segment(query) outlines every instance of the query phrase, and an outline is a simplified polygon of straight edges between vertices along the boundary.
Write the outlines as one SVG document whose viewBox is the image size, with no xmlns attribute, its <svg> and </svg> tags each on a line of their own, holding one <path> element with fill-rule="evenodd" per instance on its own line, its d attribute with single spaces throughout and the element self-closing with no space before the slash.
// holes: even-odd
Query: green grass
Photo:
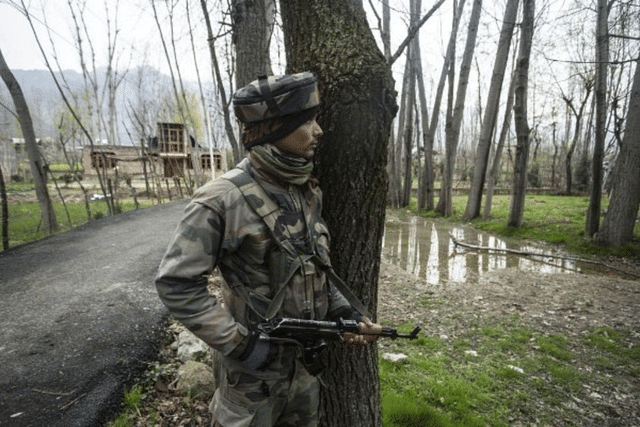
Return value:
<svg viewBox="0 0 640 427">
<path fill-rule="evenodd" d="M 476 227 L 491 233 L 524 239 L 537 240 L 559 245 L 571 252 L 584 255 L 593 254 L 640 257 L 640 239 L 619 248 L 606 248 L 595 244 L 584 236 L 586 213 L 590 198 L 583 196 L 538 195 L 527 195 L 523 216 L 523 223 L 521 228 L 507 227 L 511 198 L 507 195 L 497 195 L 493 198 L 491 218 L 473 220 L 472 224 Z M 467 203 L 467 195 L 454 197 L 454 214 L 449 219 L 453 222 L 460 222 Z M 409 207 L 412 211 L 416 211 L 417 201 L 414 197 Z M 607 199 L 603 197 L 601 210 L 605 211 L 609 203 Z M 634 235 L 640 238 L 640 223 L 636 223 Z M 428 217 L 436 216 L 435 212 L 422 212 L 421 215 Z"/>
<path fill-rule="evenodd" d="M 135 384 L 124 393 L 123 403 L 124 407 L 122 412 L 113 420 L 106 425 L 109 427 L 129 427 L 134 425 L 133 421 L 136 414 L 139 414 L 139 410 L 146 396 L 143 391 L 143 387 L 139 384 Z"/>
<path fill-rule="evenodd" d="M 556 419 L 575 420 L 576 425 L 580 424 L 579 414 L 572 403 L 589 399 L 590 385 L 601 390 L 604 384 L 611 384 L 616 378 L 637 374 L 640 363 L 640 346 L 628 344 L 634 332 L 623 328 L 597 328 L 585 336 L 546 335 L 542 332 L 522 326 L 516 316 L 499 320 L 483 320 L 481 326 L 473 327 L 455 339 L 431 338 L 422 337 L 414 341 L 395 341 L 391 350 L 386 350 L 383 342 L 379 353 L 390 351 L 409 355 L 403 362 L 392 362 L 380 357 L 379 365 L 384 427 L 439 426 L 508 426 L 518 422 L 522 425 L 554 425 Z M 609 361 L 604 371 L 600 370 L 601 359 Z"/>
<path fill-rule="evenodd" d="M 41 223 L 40 212 L 40 205 L 36 202 L 26 202 L 24 203 L 13 203 L 9 204 L 9 243 L 10 247 L 37 240 L 48 235 L 43 228 Z M 88 222 L 86 207 L 84 202 L 67 202 L 66 206 L 70 216 L 68 216 L 62 203 L 53 203 L 56 217 L 60 227 L 56 232 L 63 232 Z M 98 219 L 108 215 L 108 207 L 104 201 L 90 201 L 92 219 Z M 121 213 L 135 209 L 135 204 L 131 201 L 126 201 L 119 204 Z M 150 200 L 144 199 L 139 201 L 141 207 L 148 207 L 152 205 Z"/>
</svg>

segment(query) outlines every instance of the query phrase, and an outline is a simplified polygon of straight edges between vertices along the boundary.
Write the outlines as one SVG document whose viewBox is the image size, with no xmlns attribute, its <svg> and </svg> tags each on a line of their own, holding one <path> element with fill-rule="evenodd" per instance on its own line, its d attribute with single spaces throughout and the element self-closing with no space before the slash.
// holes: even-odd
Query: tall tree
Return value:
<svg viewBox="0 0 640 427">
<path fill-rule="evenodd" d="M 497 146 L 493 157 L 493 161 L 487 177 L 487 186 L 484 209 L 483 216 L 486 219 L 491 216 L 492 199 L 494 192 L 495 186 L 498 180 L 500 174 L 502 163 L 502 155 L 504 147 L 510 128 L 513 108 L 515 88 L 515 75 L 512 71 L 511 81 L 507 98 L 501 130 L 498 140 Z"/>
<path fill-rule="evenodd" d="M 463 220 L 468 221 L 480 215 L 482 195 L 492 139 L 494 133 L 500 100 L 500 96 L 509 55 L 510 46 L 518 10 L 519 0 L 508 0 L 505 9 L 503 23 L 500 35 L 487 101 L 480 133 L 474 165 L 474 174 Z"/>
<path fill-rule="evenodd" d="M 519 51 L 516 68 L 516 84 L 515 88 L 514 121 L 517 135 L 516 158 L 514 166 L 514 179 L 508 226 L 513 227 L 520 227 L 522 223 L 524 208 L 530 139 L 530 131 L 527 118 L 527 106 L 528 80 L 531 48 L 534 30 L 535 4 L 534 0 L 523 0 L 523 15 Z"/>
<path fill-rule="evenodd" d="M 565 156 L 566 191 L 567 196 L 572 193 L 573 185 L 573 155 L 579 142 L 582 128 L 582 121 L 587 103 L 593 89 L 594 80 L 590 74 L 586 73 L 578 73 L 581 80 L 584 91 L 584 97 L 580 102 L 577 110 L 572 98 L 564 94 L 562 96 L 568 108 L 575 117 L 574 133 L 570 143 L 569 140 Z"/>
<path fill-rule="evenodd" d="M 50 233 L 57 229 L 58 225 L 49 194 L 46 181 L 46 174 L 43 163 L 41 154 L 36 143 L 36 139 L 30 112 L 21 87 L 6 62 L 0 49 L 0 76 L 6 85 L 12 98 L 25 141 L 27 151 L 36 194 L 41 210 L 42 223 L 46 231 Z"/>
<path fill-rule="evenodd" d="M 471 65 L 474 53 L 480 18 L 482 10 L 482 0 L 474 0 L 461 67 L 457 90 L 455 97 L 452 114 L 447 123 L 446 128 L 446 147 L 445 163 L 440 200 L 439 201 L 436 210 L 445 216 L 450 216 L 453 212 L 453 174 L 462 121 Z"/>
<path fill-rule="evenodd" d="M 600 243 L 610 246 L 620 246 L 632 239 L 640 202 L 640 59 L 636 59 L 636 67 L 626 120 L 626 127 L 620 151 L 614 171 L 613 188 L 609 205 L 604 219 L 596 238 Z"/>
<path fill-rule="evenodd" d="M 595 125 L 595 141 L 592 160 L 591 189 L 590 201 L 585 222 L 585 233 L 589 238 L 598 231 L 600 214 L 603 173 L 603 162 L 606 131 L 607 107 L 607 73 L 609 56 L 608 27 L 609 4 L 607 0 L 598 0 L 597 10 L 596 41 L 596 68 L 595 91 L 596 114 Z"/>
<path fill-rule="evenodd" d="M 307 70 L 317 73 L 322 99 L 320 122 L 324 134 L 317 161 L 318 174 L 324 193 L 323 215 L 332 233 L 331 249 L 333 266 L 346 283 L 374 314 L 376 309 L 381 245 L 384 226 L 385 204 L 388 184 L 386 175 L 387 145 L 392 121 L 396 111 L 394 84 L 390 67 L 375 43 L 360 0 L 280 0 L 289 73 Z M 381 426 L 381 419 L 376 347 L 353 351 L 336 344 L 332 347 L 331 368 L 323 376 L 324 386 L 321 398 L 321 426 Z"/>
<path fill-rule="evenodd" d="M 424 129 L 426 123 L 423 124 L 425 158 L 424 163 L 423 175 L 418 194 L 418 209 L 434 210 L 434 185 L 435 173 L 433 165 L 433 148 L 435 140 L 435 135 L 440 115 L 442 97 L 448 73 L 454 60 L 455 53 L 456 39 L 458 31 L 465 0 L 460 0 L 459 4 L 454 0 L 452 23 L 452 28 L 447 46 L 444 61 L 436 91 L 433 107 L 433 111 L 427 128 Z M 418 84 L 421 100 L 423 104 L 424 92 L 424 86 L 419 75 Z"/>
</svg>

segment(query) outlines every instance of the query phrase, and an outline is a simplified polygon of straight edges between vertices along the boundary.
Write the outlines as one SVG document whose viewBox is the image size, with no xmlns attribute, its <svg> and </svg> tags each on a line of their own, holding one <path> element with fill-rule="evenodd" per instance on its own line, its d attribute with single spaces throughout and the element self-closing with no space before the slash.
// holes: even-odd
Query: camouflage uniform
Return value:
<svg viewBox="0 0 640 427">
<path fill-rule="evenodd" d="M 278 360 L 262 372 L 249 372 L 237 361 L 247 345 L 248 327 L 258 319 L 239 295 L 238 289 L 246 289 L 254 306 L 263 314 L 274 295 L 277 282 L 285 280 L 284 297 L 278 311 L 279 316 L 321 320 L 336 317 L 350 309 L 349 302 L 326 280 L 325 273 L 306 255 L 315 254 L 328 264 L 329 233 L 321 217 L 321 192 L 313 180 L 301 185 L 289 184 L 284 186 L 272 178 L 267 167 L 258 162 L 253 152 L 234 170 L 198 189 L 189 205 L 161 264 L 156 281 L 158 293 L 173 315 L 202 340 L 223 354 L 223 380 L 210 405 L 215 418 L 223 427 L 258 426 L 316 426 L 318 395 L 318 380 L 307 373 L 298 360 L 297 347 L 283 347 Z M 276 214 L 276 233 L 287 233 L 301 255 L 296 259 L 287 256 L 273 242 L 267 225 L 248 204 L 238 187 L 228 179 L 242 170 L 262 187 L 279 208 Z M 226 282 L 223 287 L 224 307 L 208 294 L 206 277 L 217 265 Z"/>
</svg>

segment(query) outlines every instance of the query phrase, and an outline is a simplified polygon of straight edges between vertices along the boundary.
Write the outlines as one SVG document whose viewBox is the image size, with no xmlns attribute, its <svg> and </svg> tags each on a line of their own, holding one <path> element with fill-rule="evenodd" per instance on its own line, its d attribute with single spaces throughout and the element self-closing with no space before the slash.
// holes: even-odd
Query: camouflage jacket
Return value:
<svg viewBox="0 0 640 427">
<path fill-rule="evenodd" d="M 278 204 L 277 230 L 286 230 L 301 255 L 291 262 L 272 240 L 269 228 L 250 206 L 237 186 L 226 178 L 239 171 L 233 171 L 206 184 L 197 190 L 188 206 L 162 261 L 156 279 L 158 295 L 174 317 L 205 342 L 225 355 L 236 357 L 243 351 L 247 341 L 247 328 L 255 318 L 237 291 L 241 286 L 246 289 L 255 307 L 263 311 L 276 293 L 277 278 L 283 276 L 283 265 L 295 265 L 295 271 L 285 274 L 286 287 L 282 289 L 284 297 L 277 315 L 320 320 L 330 318 L 350 307 L 349 303 L 327 280 L 324 272 L 305 254 L 314 253 L 328 264 L 329 232 L 320 216 L 322 199 L 320 190 L 312 181 L 302 185 L 279 185 L 259 170 L 246 158 L 236 167 L 251 176 L 271 197 Z M 223 288 L 224 306 L 210 295 L 207 288 L 208 276 L 217 265 L 225 281 Z"/>
</svg>

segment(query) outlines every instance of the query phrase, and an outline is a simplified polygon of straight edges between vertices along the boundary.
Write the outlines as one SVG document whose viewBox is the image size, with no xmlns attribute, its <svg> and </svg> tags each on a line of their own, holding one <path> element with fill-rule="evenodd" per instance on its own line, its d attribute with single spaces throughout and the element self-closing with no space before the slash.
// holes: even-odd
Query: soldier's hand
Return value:
<svg viewBox="0 0 640 427">
<path fill-rule="evenodd" d="M 367 317 L 365 316 L 358 325 L 359 334 L 346 332 L 342 334 L 342 341 L 348 345 L 361 346 L 365 346 L 376 342 L 380 338 L 380 334 L 384 328 L 380 324 L 374 323 Z"/>
</svg>

